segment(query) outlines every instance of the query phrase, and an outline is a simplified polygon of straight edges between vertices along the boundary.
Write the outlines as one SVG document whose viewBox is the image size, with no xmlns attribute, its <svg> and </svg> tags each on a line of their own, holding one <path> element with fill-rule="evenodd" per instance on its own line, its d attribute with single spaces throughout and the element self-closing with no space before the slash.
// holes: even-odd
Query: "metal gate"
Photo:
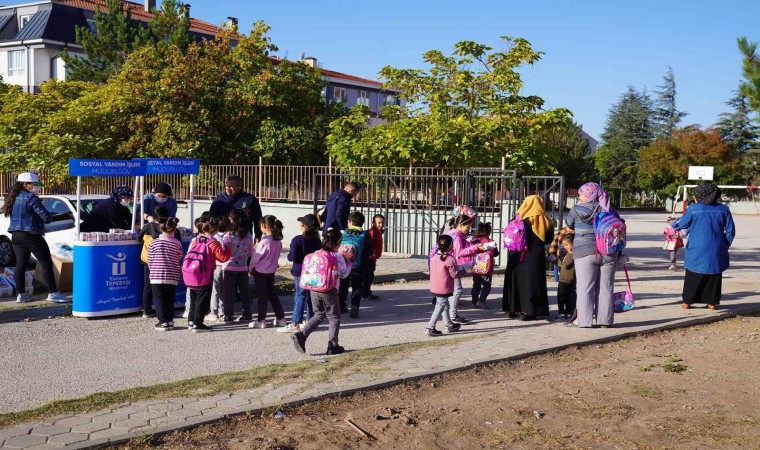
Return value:
<svg viewBox="0 0 760 450">
<path fill-rule="evenodd" d="M 386 218 L 386 231 L 384 236 L 385 252 L 427 256 L 450 217 L 452 209 L 458 204 L 466 204 L 478 211 L 478 220 L 492 223 L 492 238 L 501 245 L 501 230 L 514 215 L 521 201 L 526 195 L 537 194 L 543 197 L 547 214 L 554 219 L 555 226 L 562 223 L 564 211 L 564 178 L 554 176 L 529 176 L 521 177 L 513 170 L 475 168 L 447 173 L 443 171 L 436 175 L 404 174 L 396 173 L 328 174 L 322 173 L 314 175 L 314 212 L 322 208 L 316 199 L 326 197 L 316 189 L 336 190 L 341 188 L 349 181 L 358 182 L 362 187 L 362 191 L 352 203 L 352 209 L 362 212 L 366 219 L 365 227 L 370 227 L 374 215 L 381 214 Z"/>
</svg>

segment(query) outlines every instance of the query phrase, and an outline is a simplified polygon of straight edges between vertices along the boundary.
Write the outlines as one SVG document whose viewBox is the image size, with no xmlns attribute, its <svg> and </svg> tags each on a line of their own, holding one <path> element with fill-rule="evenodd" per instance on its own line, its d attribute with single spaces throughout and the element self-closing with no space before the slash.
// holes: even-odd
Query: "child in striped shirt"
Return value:
<svg viewBox="0 0 760 450">
<path fill-rule="evenodd" d="M 149 243 L 147 252 L 148 256 L 149 275 L 158 321 L 154 328 L 159 331 L 167 331 L 173 329 L 174 305 L 177 285 L 180 280 L 181 274 L 180 267 L 183 254 L 181 243 L 174 237 L 179 219 L 162 217 L 159 223 L 161 235 Z"/>
</svg>

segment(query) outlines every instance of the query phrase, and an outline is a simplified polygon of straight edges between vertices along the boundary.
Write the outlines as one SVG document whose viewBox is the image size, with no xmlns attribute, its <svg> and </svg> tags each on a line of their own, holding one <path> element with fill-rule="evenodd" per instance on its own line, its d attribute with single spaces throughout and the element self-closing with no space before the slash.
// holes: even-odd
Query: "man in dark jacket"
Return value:
<svg viewBox="0 0 760 450">
<path fill-rule="evenodd" d="M 258 199 L 253 195 L 242 190 L 242 178 L 236 175 L 232 175 L 225 179 L 225 193 L 219 194 L 212 203 L 209 211 L 212 217 L 217 217 L 228 216 L 231 211 L 235 209 L 244 209 L 250 218 L 252 230 L 256 241 L 260 240 L 262 233 L 259 226 L 260 221 L 262 217 L 262 210 Z"/>
<path fill-rule="evenodd" d="M 347 182 L 343 189 L 333 192 L 328 198 L 325 207 L 325 218 L 323 224 L 323 236 L 328 229 L 334 229 L 342 231 L 348 227 L 348 217 L 351 205 L 351 200 L 356 197 L 360 191 L 358 184 L 354 182 Z"/>
</svg>

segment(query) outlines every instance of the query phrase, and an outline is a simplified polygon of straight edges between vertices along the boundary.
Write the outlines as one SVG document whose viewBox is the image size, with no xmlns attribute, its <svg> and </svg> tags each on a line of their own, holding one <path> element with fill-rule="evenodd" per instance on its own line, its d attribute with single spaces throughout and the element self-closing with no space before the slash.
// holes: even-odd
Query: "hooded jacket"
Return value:
<svg viewBox="0 0 760 450">
<path fill-rule="evenodd" d="M 351 195 L 343 189 L 335 191 L 327 198 L 325 209 L 325 219 L 323 225 L 323 235 L 330 228 L 342 231 L 348 228 L 348 216 L 350 211 Z"/>
</svg>

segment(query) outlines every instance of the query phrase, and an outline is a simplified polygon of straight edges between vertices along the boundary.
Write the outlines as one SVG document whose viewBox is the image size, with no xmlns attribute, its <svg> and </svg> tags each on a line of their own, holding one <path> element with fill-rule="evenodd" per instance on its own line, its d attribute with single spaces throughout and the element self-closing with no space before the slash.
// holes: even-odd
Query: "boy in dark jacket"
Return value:
<svg viewBox="0 0 760 450">
<path fill-rule="evenodd" d="M 362 230 L 365 220 L 364 216 L 361 212 L 355 211 L 348 215 L 348 228 L 344 231 L 341 249 L 342 251 L 347 246 L 353 246 L 355 260 L 352 265 L 351 274 L 346 279 L 341 279 L 339 291 L 339 299 L 342 313 L 348 309 L 347 301 L 349 286 L 351 287 L 351 307 L 349 315 L 350 318 L 358 318 L 358 313 L 362 296 L 362 287 L 363 269 L 367 264 L 368 259 L 373 255 L 372 241 L 369 237 L 367 232 Z"/>
</svg>

